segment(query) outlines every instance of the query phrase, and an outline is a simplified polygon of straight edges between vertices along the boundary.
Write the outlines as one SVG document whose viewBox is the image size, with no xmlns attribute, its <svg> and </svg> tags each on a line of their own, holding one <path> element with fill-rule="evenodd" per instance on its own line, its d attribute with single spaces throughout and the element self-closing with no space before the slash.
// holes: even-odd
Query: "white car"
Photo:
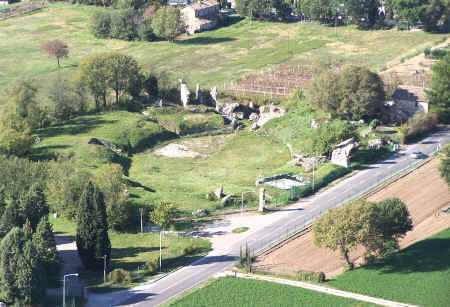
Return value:
<svg viewBox="0 0 450 307">
<path fill-rule="evenodd" d="M 410 155 L 410 157 L 416 159 L 420 159 L 422 157 L 423 153 L 419 151 L 414 151 L 416 152 L 412 152 Z"/>
</svg>

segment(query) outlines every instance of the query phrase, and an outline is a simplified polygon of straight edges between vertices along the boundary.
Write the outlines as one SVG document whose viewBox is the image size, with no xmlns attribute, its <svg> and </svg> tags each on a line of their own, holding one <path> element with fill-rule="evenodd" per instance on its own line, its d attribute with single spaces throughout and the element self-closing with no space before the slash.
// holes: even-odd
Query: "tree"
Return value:
<svg viewBox="0 0 450 307">
<path fill-rule="evenodd" d="M 397 198 L 391 198 L 380 201 L 373 207 L 371 216 L 370 227 L 370 232 L 366 238 L 363 238 L 361 243 L 366 247 L 368 253 L 373 253 L 384 256 L 400 248 L 397 241 L 413 228 L 412 221 L 410 217 L 409 212 L 404 202 Z"/>
<path fill-rule="evenodd" d="M 117 12 L 111 15 L 110 35 L 111 38 L 115 38 L 130 41 L 136 39 L 138 36 L 137 29 L 138 21 L 137 23 L 138 17 L 134 9 L 128 9 Z"/>
<path fill-rule="evenodd" d="M 150 219 L 152 222 L 160 227 L 160 269 L 162 266 L 162 230 L 168 227 L 173 220 L 174 217 L 173 206 L 170 204 L 162 201 L 158 203 L 154 209 L 150 214 Z"/>
<path fill-rule="evenodd" d="M 331 209 L 316 220 L 312 225 L 313 237 L 313 241 L 316 246 L 321 247 L 328 248 L 334 251 L 338 250 L 344 258 L 347 265 L 352 269 L 354 265 L 350 260 L 349 252 L 361 242 L 361 238 L 366 237 L 369 232 L 369 226 L 372 203 L 364 201 L 357 201 L 343 206 Z"/>
<path fill-rule="evenodd" d="M 79 209 L 77 227 L 76 242 L 79 255 L 83 264 L 87 269 L 96 270 L 102 269 L 104 261 L 102 257 L 107 256 L 107 263 L 109 263 L 111 249 L 111 245 L 108 234 L 108 227 L 106 217 L 106 210 L 103 195 L 93 183 L 89 180 L 81 196 L 79 203 Z"/>
<path fill-rule="evenodd" d="M 447 183 L 449 186 L 450 188 L 450 145 L 447 145 L 444 149 L 442 153 L 443 153 L 443 158 L 442 156 L 441 161 L 439 169 L 441 176 Z"/>
<path fill-rule="evenodd" d="M 47 216 L 43 216 L 37 226 L 36 230 L 32 236 L 32 241 L 34 246 L 36 250 L 37 255 L 45 270 L 47 274 L 47 278 L 54 280 L 57 278 L 60 266 L 60 262 L 53 233 L 52 226 L 49 222 Z"/>
<path fill-rule="evenodd" d="M 18 204 L 16 200 L 12 199 L 8 205 L 6 207 L 0 220 L 0 238 L 1 238 L 7 234 L 11 229 L 15 227 L 20 227 L 20 229 L 23 225 L 24 221 L 20 213 L 20 209 Z"/>
<path fill-rule="evenodd" d="M 432 72 L 432 79 L 431 86 L 430 90 L 426 92 L 430 102 L 430 111 L 438 114 L 439 120 L 444 123 L 450 123 L 450 54 L 448 54 L 441 60 L 435 64 L 431 66 Z"/>
<path fill-rule="evenodd" d="M 45 297 L 45 290 L 47 282 L 45 273 L 37 255 L 36 250 L 33 245 L 31 240 L 26 240 L 25 236 L 20 228 L 15 227 L 1 240 L 0 245 L 0 301 L 3 301 L 9 305 L 16 306 L 24 306 L 37 305 L 42 302 Z"/>
<path fill-rule="evenodd" d="M 429 5 L 423 8 L 420 12 L 420 18 L 424 25 L 424 30 L 428 32 L 438 31 L 438 23 L 442 16 L 446 8 L 445 7 L 441 0 L 431 0 Z"/>
<path fill-rule="evenodd" d="M 117 164 L 105 164 L 99 169 L 95 179 L 98 186 L 104 195 L 106 206 L 107 219 L 109 227 L 114 230 L 123 231 L 128 227 L 132 212 L 131 211 L 131 207 L 127 201 L 124 192 L 123 171 L 121 165 Z"/>
<path fill-rule="evenodd" d="M 98 12 L 95 12 L 92 16 L 90 24 L 90 28 L 93 35 L 98 38 L 106 38 L 110 37 L 111 27 L 111 13 L 102 11 Z"/>
<path fill-rule="evenodd" d="M 352 17 L 352 19 L 356 21 L 360 28 L 367 29 L 373 27 L 377 21 L 377 19 L 381 17 L 378 13 L 378 9 L 380 6 L 379 0 L 349 0 L 345 2 L 348 11 L 348 15 Z"/>
<path fill-rule="evenodd" d="M 326 72 L 320 75 L 311 82 L 307 88 L 306 91 L 307 102 L 312 106 L 317 109 L 319 109 L 329 113 L 333 116 L 336 116 L 338 111 L 340 102 L 340 98 L 338 88 L 338 75 L 330 71 L 331 72 Z"/>
<path fill-rule="evenodd" d="M 60 68 L 60 59 L 63 58 L 67 58 L 69 53 L 69 50 L 67 44 L 62 41 L 58 39 L 54 39 L 56 40 L 50 40 L 42 44 L 41 48 L 48 53 L 49 57 L 55 57 L 57 61 L 58 69 Z"/>
<path fill-rule="evenodd" d="M 151 24 L 154 33 L 159 37 L 166 39 L 172 43 L 178 35 L 184 31 L 184 27 L 181 16 L 180 10 L 177 8 L 169 6 L 165 6 L 158 9 L 152 19 Z"/>
<path fill-rule="evenodd" d="M 337 113 L 342 117 L 346 119 L 358 120 L 362 118 L 370 119 L 379 115 L 385 99 L 385 95 L 383 83 L 380 77 L 366 68 L 355 66 L 347 66 L 339 76 L 338 85 L 339 90 L 340 104 Z"/>
<path fill-rule="evenodd" d="M 57 77 L 59 78 L 54 81 L 50 87 L 49 94 L 49 98 L 52 103 L 51 110 L 52 116 L 59 121 L 67 120 L 85 112 L 87 107 L 85 102 L 86 98 L 82 93 L 82 91 L 78 90 L 71 80 L 64 78 Z"/>
<path fill-rule="evenodd" d="M 95 107 L 96 111 L 99 111 L 101 105 L 104 109 L 108 103 L 106 99 L 108 91 L 108 74 L 107 57 L 103 54 L 97 54 L 88 57 L 83 60 L 78 67 L 76 75 L 76 81 L 88 87 L 95 100 Z"/>
<path fill-rule="evenodd" d="M 393 4 L 394 10 L 400 18 L 406 20 L 412 24 L 416 24 L 420 19 L 421 12 L 427 3 L 428 4 L 429 0 L 393 0 Z"/>
<path fill-rule="evenodd" d="M 271 7 L 271 1 L 267 0 L 237 0 L 236 3 L 236 11 L 242 16 L 247 16 L 251 18 L 263 19 L 268 17 L 270 13 Z"/>
<path fill-rule="evenodd" d="M 134 92 L 136 88 L 141 88 L 141 82 L 142 76 L 141 69 L 139 65 L 135 59 L 130 56 L 117 53 L 111 53 L 106 55 L 107 75 L 107 85 L 114 91 L 117 105 L 119 104 L 120 98 L 124 93 Z M 134 91 L 130 91 L 131 88 Z"/>
</svg>

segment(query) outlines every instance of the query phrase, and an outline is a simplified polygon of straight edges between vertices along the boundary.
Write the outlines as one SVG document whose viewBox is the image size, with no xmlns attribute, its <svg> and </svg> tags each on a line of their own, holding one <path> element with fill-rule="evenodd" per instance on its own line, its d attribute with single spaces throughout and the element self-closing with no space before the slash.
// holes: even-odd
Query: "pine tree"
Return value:
<svg viewBox="0 0 450 307">
<path fill-rule="evenodd" d="M 60 267 L 60 261 L 57 250 L 55 240 L 53 235 L 52 226 L 49 222 L 47 216 L 44 216 L 38 224 L 35 232 L 32 237 L 33 245 L 35 246 L 37 254 L 47 274 L 48 279 L 53 279 L 57 277 Z"/>
<path fill-rule="evenodd" d="M 3 239 L 0 243 L 0 300 L 5 302 L 9 305 L 16 306 L 36 305 L 40 303 L 45 296 L 45 290 L 47 283 L 46 276 L 31 240 L 26 240 L 23 232 L 19 227 L 14 227 Z"/>
<path fill-rule="evenodd" d="M 43 216 L 47 216 L 49 213 L 49 208 L 46 199 L 45 195 L 42 189 L 39 185 L 34 185 L 26 192 L 19 196 L 19 204 L 22 218 L 24 222 L 27 218 L 29 221 L 34 232 L 37 226 L 37 225 Z"/>
<path fill-rule="evenodd" d="M 10 203 L 6 208 L 0 220 L 0 238 L 4 236 L 14 227 L 22 227 L 24 222 L 24 221 L 20 213 L 20 210 L 19 205 L 15 199 L 12 199 Z"/>
<path fill-rule="evenodd" d="M 110 258 L 111 246 L 107 230 L 108 228 L 106 217 L 106 213 L 105 204 L 102 193 L 98 190 L 92 182 L 88 182 L 81 196 L 79 203 L 79 209 L 77 229 L 76 242 L 79 255 L 84 266 L 89 269 L 98 270 L 103 269 L 103 257 L 107 255 L 107 262 Z"/>
</svg>

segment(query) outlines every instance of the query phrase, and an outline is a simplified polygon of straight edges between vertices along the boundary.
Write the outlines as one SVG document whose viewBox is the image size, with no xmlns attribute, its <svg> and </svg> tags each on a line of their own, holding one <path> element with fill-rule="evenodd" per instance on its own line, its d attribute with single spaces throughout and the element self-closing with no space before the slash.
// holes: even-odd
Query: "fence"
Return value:
<svg viewBox="0 0 450 307">
<path fill-rule="evenodd" d="M 386 177 L 381 174 L 377 175 L 376 182 L 359 192 L 347 191 L 336 196 L 337 200 L 330 203 L 325 207 L 313 209 L 308 216 L 301 217 L 299 220 L 292 221 L 290 220 L 282 225 L 274 223 L 278 225 L 272 225 L 264 229 L 268 235 L 257 240 L 252 240 L 247 242 L 252 254 L 257 255 L 269 249 L 292 236 L 304 230 L 312 224 L 315 219 L 319 217 L 329 209 L 331 208 L 340 206 L 350 201 L 365 195 L 381 184 L 390 180 L 409 169 L 416 166 L 420 163 L 427 163 L 422 160 L 412 160 L 405 166 Z M 432 149 L 434 150 L 429 154 L 431 155 L 438 151 L 437 147 Z"/>
</svg>

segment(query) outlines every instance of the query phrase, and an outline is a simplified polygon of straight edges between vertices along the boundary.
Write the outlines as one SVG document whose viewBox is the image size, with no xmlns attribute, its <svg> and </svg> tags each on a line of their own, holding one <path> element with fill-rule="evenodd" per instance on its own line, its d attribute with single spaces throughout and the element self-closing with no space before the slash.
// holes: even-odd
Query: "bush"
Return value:
<svg viewBox="0 0 450 307">
<path fill-rule="evenodd" d="M 138 37 L 137 30 L 137 16 L 136 12 L 132 9 L 127 9 L 111 15 L 110 37 L 113 38 L 131 41 Z"/>
<path fill-rule="evenodd" d="M 159 256 L 153 256 L 151 259 L 146 262 L 146 265 L 149 273 L 152 274 L 156 273 L 158 271 L 160 262 L 159 261 Z"/>
<path fill-rule="evenodd" d="M 90 26 L 91 31 L 94 36 L 98 38 L 106 38 L 110 37 L 111 25 L 111 14 L 108 12 L 95 12 L 92 17 L 91 19 Z"/>
<path fill-rule="evenodd" d="M 108 277 L 109 281 L 110 281 L 115 284 L 126 284 L 131 282 L 131 274 L 129 271 L 119 268 L 118 269 L 114 269 L 114 270 L 110 272 Z"/>
<path fill-rule="evenodd" d="M 378 119 L 374 119 L 370 122 L 369 126 L 371 129 L 375 129 L 380 125 L 380 121 Z"/>
<path fill-rule="evenodd" d="M 183 247 L 182 251 L 182 255 L 190 255 L 194 253 L 197 249 L 198 248 L 196 243 L 194 242 L 196 241 L 191 240 L 188 244 Z"/>
<path fill-rule="evenodd" d="M 323 272 L 316 272 L 310 271 L 299 270 L 296 275 L 296 279 L 300 281 L 310 281 L 322 283 L 325 282 L 325 273 Z"/>
</svg>

